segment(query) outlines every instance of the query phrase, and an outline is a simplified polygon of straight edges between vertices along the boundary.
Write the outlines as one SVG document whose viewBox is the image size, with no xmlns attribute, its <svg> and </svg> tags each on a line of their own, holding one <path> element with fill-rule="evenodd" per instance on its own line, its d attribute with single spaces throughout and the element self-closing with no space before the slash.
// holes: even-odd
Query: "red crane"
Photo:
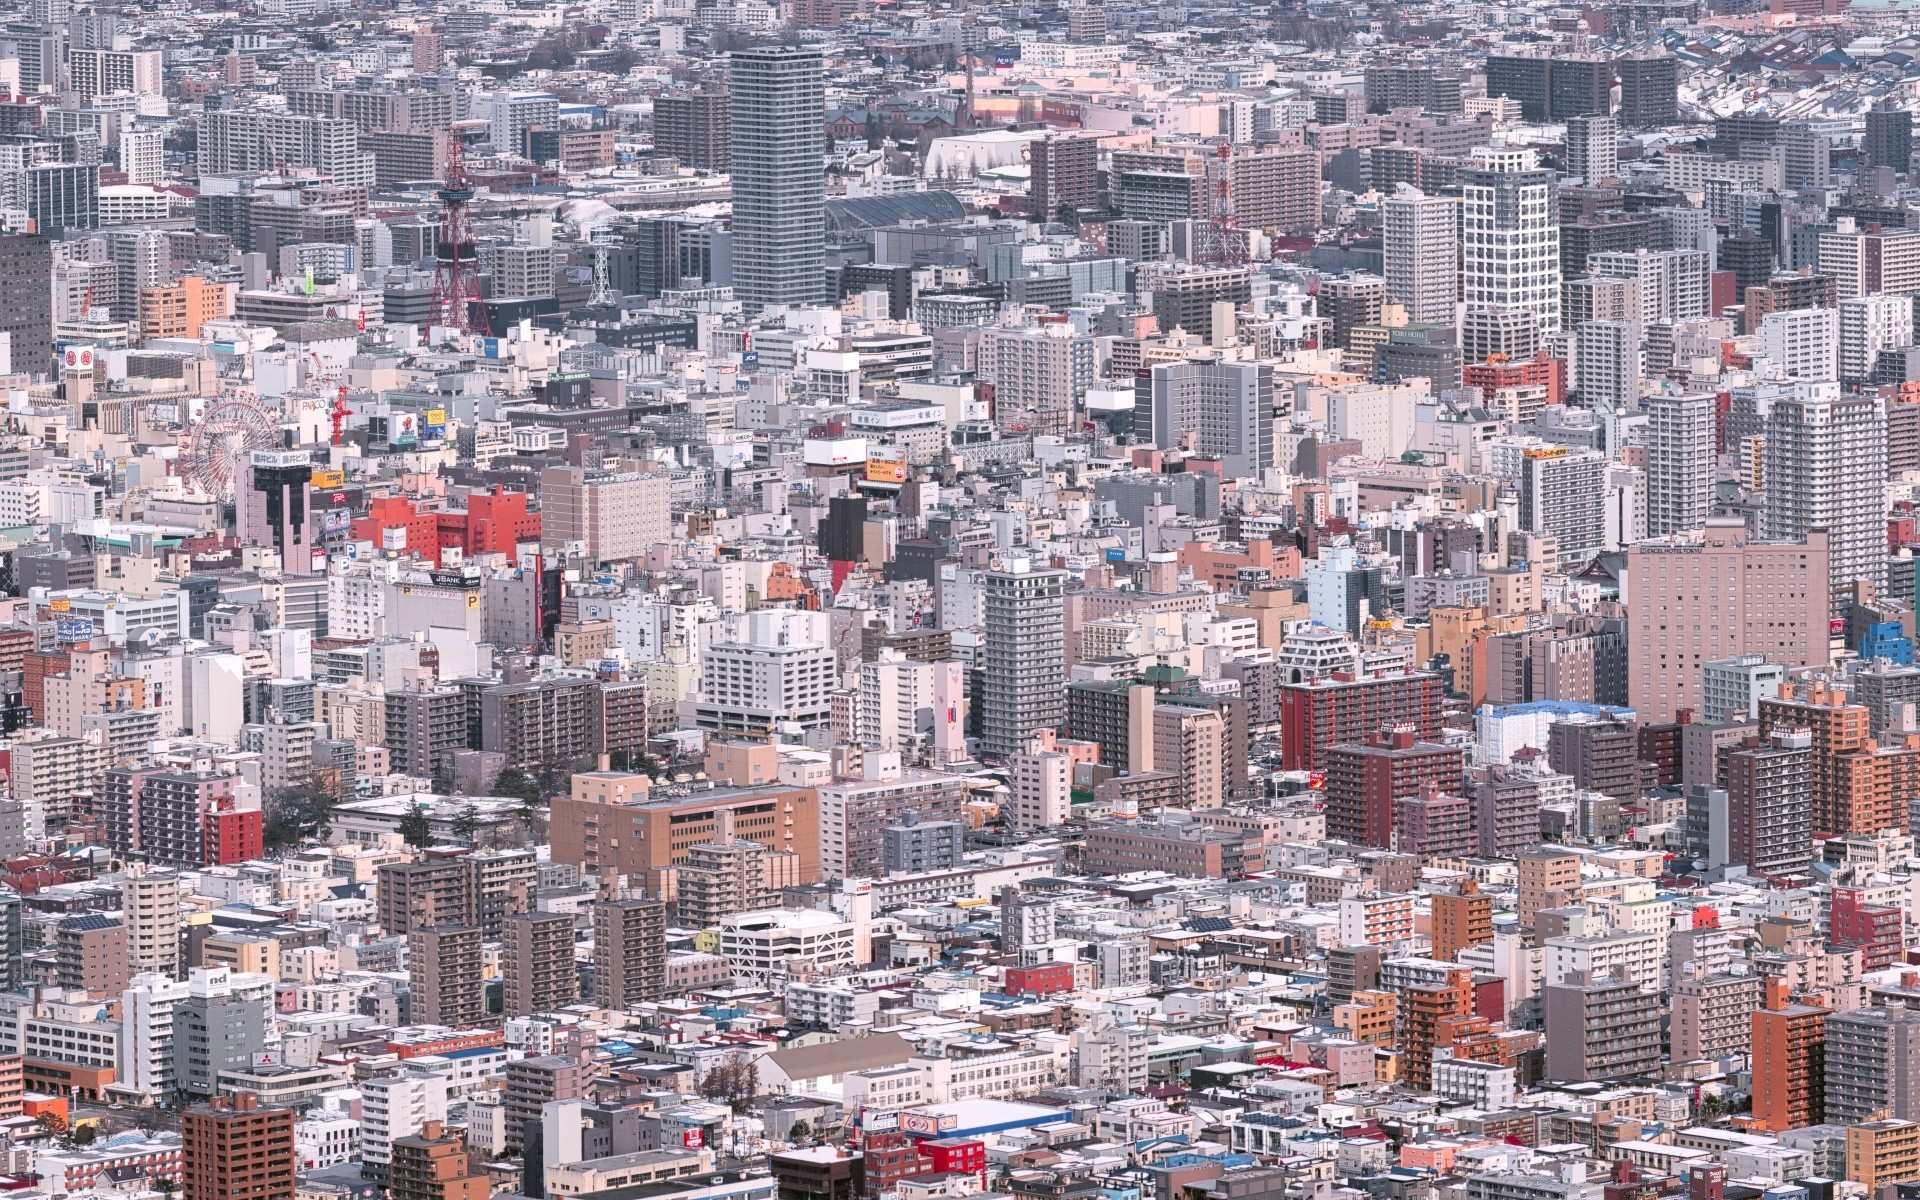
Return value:
<svg viewBox="0 0 1920 1200">
<path fill-rule="evenodd" d="M 345 422 L 351 413 L 348 404 L 348 387 L 343 383 L 338 389 L 335 400 L 330 412 L 332 430 L 331 445 L 342 445 Z"/>
</svg>

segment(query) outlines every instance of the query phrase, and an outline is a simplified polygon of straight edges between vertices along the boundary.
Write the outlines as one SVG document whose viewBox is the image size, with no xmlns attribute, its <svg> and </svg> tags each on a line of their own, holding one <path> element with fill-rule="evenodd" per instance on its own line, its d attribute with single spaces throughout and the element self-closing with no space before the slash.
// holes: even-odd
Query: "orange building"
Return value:
<svg viewBox="0 0 1920 1200">
<path fill-rule="evenodd" d="M 24 1061 L 21 1055 L 0 1055 L 0 1118 L 18 1116 L 23 1114 L 25 1100 Z"/>
<path fill-rule="evenodd" d="M 1864 817 L 1879 807 L 1870 795 L 1875 788 L 1870 780 L 1862 784 L 1863 795 L 1856 797 L 1851 790 L 1855 773 L 1846 769 L 1842 755 L 1871 749 L 1870 711 L 1863 705 L 1848 703 L 1844 694 L 1817 683 L 1799 687 L 1793 694 L 1761 699 L 1759 706 L 1760 738 L 1769 739 L 1774 729 L 1804 728 L 1811 731 L 1813 758 L 1813 828 L 1818 837 L 1856 832 L 1875 833 L 1886 826 L 1857 830 L 1852 827 L 1857 802 Z"/>
<path fill-rule="evenodd" d="M 1789 1001 L 1787 982 L 1777 977 L 1764 980 L 1764 1008 L 1753 1012 L 1751 1042 L 1753 1089 L 1751 1127 L 1778 1133 L 1818 1124 L 1824 1120 L 1824 1021 L 1828 1009 Z"/>
<path fill-rule="evenodd" d="M 1431 936 L 1433 957 L 1443 961 L 1453 961 L 1461 950 L 1493 942 L 1492 897 L 1480 892 L 1477 881 L 1469 879 L 1462 882 L 1457 892 L 1452 894 L 1435 894 L 1431 899 Z"/>
<path fill-rule="evenodd" d="M 136 308 L 142 338 L 198 338 L 204 324 L 232 317 L 234 289 L 232 283 L 214 283 L 196 276 L 185 276 L 172 286 L 140 289 Z"/>
<path fill-rule="evenodd" d="M 1400 990 L 1401 1015 L 1399 1048 L 1402 1054 L 1401 1078 L 1422 1091 L 1430 1090 L 1433 1053 L 1437 1046 L 1455 1046 L 1457 1057 L 1474 1057 L 1458 1052 L 1487 1030 L 1477 1026 L 1470 1028 L 1460 1023 L 1465 1020 L 1482 1021 L 1474 1015 L 1472 972 L 1464 967 L 1448 972 L 1445 983 L 1411 985 Z"/>
</svg>

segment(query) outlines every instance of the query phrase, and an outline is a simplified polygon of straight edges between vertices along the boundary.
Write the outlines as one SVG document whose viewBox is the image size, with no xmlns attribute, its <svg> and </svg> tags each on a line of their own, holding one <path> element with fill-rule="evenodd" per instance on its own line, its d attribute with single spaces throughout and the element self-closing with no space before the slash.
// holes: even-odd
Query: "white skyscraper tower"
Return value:
<svg viewBox="0 0 1920 1200">
<path fill-rule="evenodd" d="M 1566 159 L 1568 175 L 1590 185 L 1618 177 L 1618 147 L 1619 123 L 1612 115 L 1593 114 L 1569 118 L 1566 123 Z"/>
<path fill-rule="evenodd" d="M 1795 396 L 1776 399 L 1766 429 L 1764 536 L 1771 538 L 1798 538 L 1815 528 L 1828 532 L 1831 583 L 1837 614 L 1849 589 L 1858 578 L 1885 583 L 1885 486 L 1886 426 L 1881 402 L 1873 395 L 1841 395 L 1837 382 L 1799 384 Z"/>
<path fill-rule="evenodd" d="M 1714 476 L 1715 397 L 1708 393 L 1686 393 L 1662 390 L 1649 397 L 1645 404 L 1649 417 L 1646 438 L 1648 457 L 1648 534 L 1655 537 L 1703 528 L 1711 505 Z"/>
<path fill-rule="evenodd" d="M 769 46 L 734 51 L 730 58 L 733 279 L 736 294 L 750 314 L 770 305 L 813 305 L 827 300 L 825 266 L 824 96 L 821 53 L 818 49 Z"/>
<path fill-rule="evenodd" d="M 1464 300 L 1470 305 L 1486 305 L 1527 309 L 1537 316 L 1542 331 L 1559 328 L 1561 299 L 1560 236 L 1555 209 L 1553 172 L 1540 168 L 1533 150 L 1481 148 L 1473 152 L 1477 165 L 1466 172 L 1463 191 L 1462 233 Z"/>
<path fill-rule="evenodd" d="M 1594 410 L 1620 412 L 1631 410 L 1638 407 L 1644 364 L 1641 327 L 1638 321 L 1585 321 L 1574 333 L 1571 357 L 1572 382 L 1583 406 Z"/>
<path fill-rule="evenodd" d="M 1016 559 L 1006 569 L 985 575 L 985 619 L 982 741 L 984 753 L 1007 758 L 1023 752 L 1035 731 L 1056 729 L 1065 719 L 1065 571 L 1032 568 L 1027 559 Z"/>
<path fill-rule="evenodd" d="M 1852 386 L 1870 381 L 1880 351 L 1913 346 L 1914 327 L 1911 297 L 1906 295 L 1877 294 L 1840 300 L 1838 310 L 1839 337 L 1838 354 L 1838 375 L 1843 385 Z"/>
<path fill-rule="evenodd" d="M 1447 323 L 1453 321 L 1459 281 L 1459 203 L 1448 198 L 1428 196 L 1404 182 L 1383 204 L 1383 263 L 1387 298 L 1404 306 L 1411 323 Z"/>
</svg>

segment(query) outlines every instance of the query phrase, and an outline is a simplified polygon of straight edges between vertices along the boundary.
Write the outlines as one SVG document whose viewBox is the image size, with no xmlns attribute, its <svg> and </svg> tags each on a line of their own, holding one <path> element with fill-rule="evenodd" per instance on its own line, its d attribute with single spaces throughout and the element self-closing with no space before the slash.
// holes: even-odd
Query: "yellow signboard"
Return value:
<svg viewBox="0 0 1920 1200">
<path fill-rule="evenodd" d="M 63 598 L 55 598 L 49 601 L 49 607 L 52 612 L 61 613 L 70 611 L 71 604 L 69 599 Z"/>
<path fill-rule="evenodd" d="M 314 470 L 310 477 L 310 483 L 313 488 L 323 490 L 333 490 L 344 486 L 344 472 L 340 470 Z"/>
</svg>

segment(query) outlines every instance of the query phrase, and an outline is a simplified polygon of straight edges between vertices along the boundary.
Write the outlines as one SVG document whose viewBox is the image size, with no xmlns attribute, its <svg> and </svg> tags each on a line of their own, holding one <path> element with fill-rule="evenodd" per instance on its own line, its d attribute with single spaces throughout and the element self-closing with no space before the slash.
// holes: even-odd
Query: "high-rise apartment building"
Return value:
<svg viewBox="0 0 1920 1200">
<path fill-rule="evenodd" d="M 365 1178 L 384 1184 L 391 1178 L 395 1141 L 421 1132 L 428 1124 L 446 1121 L 449 1082 L 441 1077 L 408 1075 L 380 1075 L 359 1082 L 362 1097 L 361 1172 Z"/>
<path fill-rule="evenodd" d="M 1620 89 L 1619 119 L 1624 127 L 1633 129 L 1659 127 L 1671 124 L 1677 120 L 1678 61 L 1671 53 L 1659 48 L 1643 48 L 1621 57 L 1614 62 Z"/>
<path fill-rule="evenodd" d="M 593 906 L 594 944 L 594 1002 L 604 1007 L 622 1012 L 632 1005 L 659 998 L 666 993 L 666 911 L 663 902 L 643 899 L 602 900 Z"/>
<path fill-rule="evenodd" d="M 1066 434 L 1076 427 L 1077 413 L 1095 377 L 1094 339 L 1062 323 L 1030 328 L 988 329 L 983 336 L 979 359 L 995 385 L 995 414 L 1002 427 L 1021 427 L 1034 434 Z"/>
<path fill-rule="evenodd" d="M 1645 399 L 1648 422 L 1646 433 L 1648 492 L 1648 535 L 1657 537 L 1703 529 L 1712 504 L 1715 460 L 1716 396 L 1711 393 L 1687 393 L 1664 388 Z"/>
<path fill-rule="evenodd" d="M 1645 364 L 1642 326 L 1637 317 L 1619 320 L 1585 320 L 1574 327 L 1569 356 L 1571 385 L 1583 406 L 1598 412 L 1633 411 L 1639 407 Z"/>
<path fill-rule="evenodd" d="M 1095 206 L 1099 199 L 1098 161 L 1100 145 L 1096 139 L 1054 133 L 1034 139 L 1030 146 L 1028 212 L 1037 217 L 1051 219 L 1063 210 L 1074 210 Z"/>
<path fill-rule="evenodd" d="M 1710 284 L 1713 260 L 1709 252 L 1688 248 L 1656 250 L 1642 248 L 1591 254 L 1586 265 L 1587 275 L 1633 281 L 1640 304 L 1639 319 L 1644 326 L 1663 321 L 1677 321 L 1709 316 L 1712 304 Z"/>
<path fill-rule="evenodd" d="M 1553 205 L 1554 173 L 1541 167 L 1533 150 L 1479 149 L 1463 180 L 1462 226 L 1463 298 L 1468 305 L 1489 305 L 1530 310 L 1544 331 L 1560 327 L 1561 285 L 1559 230 Z"/>
<path fill-rule="evenodd" d="M 1560 563 L 1573 570 L 1608 548 L 1607 508 L 1594 499 L 1605 494 L 1607 458 L 1599 451 L 1550 446 L 1527 449 L 1522 453 L 1518 478 L 1519 525 L 1528 532 L 1554 538 Z"/>
<path fill-rule="evenodd" d="M 1909 111 L 1884 102 L 1869 108 L 1865 120 L 1865 134 L 1860 147 L 1869 166 L 1890 168 L 1903 173 L 1908 170 L 1913 150 L 1913 114 Z"/>
<path fill-rule="evenodd" d="M 479 906 L 474 862 L 467 856 L 382 865 L 377 872 L 377 920 L 387 936 L 405 936 L 417 927 L 479 925 Z"/>
<path fill-rule="evenodd" d="M 1909 296 L 1897 294 L 1878 294 L 1844 299 L 1838 304 L 1838 337 L 1837 360 L 1838 377 L 1844 387 L 1853 389 L 1872 380 L 1882 352 L 1910 348 L 1914 341 L 1913 305 Z"/>
<path fill-rule="evenodd" d="M 1785 875 L 1805 869 L 1812 860 L 1814 793 L 1812 734 L 1808 729 L 1776 729 L 1765 744 L 1756 738 L 1726 754 L 1727 827 L 1725 848 L 1714 846 L 1710 857 L 1719 862 L 1744 865 L 1755 876 Z"/>
<path fill-rule="evenodd" d="M 1557 1081 L 1614 1080 L 1658 1074 L 1661 1062 L 1662 1003 L 1657 993 L 1644 991 L 1635 980 L 1620 974 L 1591 979 L 1581 972 L 1571 972 L 1562 982 L 1546 984 L 1542 992 L 1546 1034 L 1545 1078 Z"/>
<path fill-rule="evenodd" d="M 1566 156 L 1567 174 L 1587 185 L 1595 185 L 1617 178 L 1619 171 L 1618 160 L 1619 122 L 1613 115 L 1596 113 L 1588 115 L 1569 117 L 1566 123 Z"/>
<path fill-rule="evenodd" d="M 0 237 L 0 333 L 6 334 L 10 349 L 9 370 L 28 374 L 44 374 L 52 368 L 53 288 L 53 258 L 50 238 L 43 234 L 16 234 Z"/>
<path fill-rule="evenodd" d="M 291 1109 L 260 1106 L 256 1096 L 243 1092 L 231 1099 L 189 1109 L 180 1116 L 181 1193 L 185 1200 L 294 1200 L 298 1160 L 295 1147 L 295 1114 Z"/>
<path fill-rule="evenodd" d="M 1843 216 L 1835 219 L 1835 229 L 1817 234 L 1817 266 L 1820 273 L 1834 278 L 1839 299 L 1880 294 L 1910 294 L 1920 290 L 1920 230 L 1860 224 L 1855 218 Z"/>
<path fill-rule="evenodd" d="M 1381 205 L 1385 296 L 1404 307 L 1410 322 L 1446 324 L 1453 322 L 1458 295 L 1461 206 L 1458 201 L 1443 196 L 1428 196 L 1404 182 Z"/>
<path fill-rule="evenodd" d="M 675 924 L 693 930 L 715 929 L 726 916 L 767 907 L 767 858 L 760 844 L 735 838 L 691 847 L 679 869 Z"/>
<path fill-rule="evenodd" d="M 471 1172 L 467 1152 L 468 1141 L 457 1133 L 447 1131 L 439 1120 L 424 1122 L 418 1133 L 394 1139 L 391 1145 L 391 1162 L 388 1193 L 392 1200 L 490 1200 L 490 1180 L 486 1174 Z"/>
<path fill-rule="evenodd" d="M 1884 585 L 1886 567 L 1885 498 L 1885 411 L 1876 395 L 1840 395 L 1836 384 L 1803 386 L 1773 402 L 1766 426 L 1766 507 L 1763 520 L 1763 534 L 1774 539 L 1810 537 L 1817 530 L 1825 530 L 1833 612 L 1838 615 L 1857 580 Z"/>
<path fill-rule="evenodd" d="M 1764 1007 L 1752 1013 L 1751 1053 L 1754 1075 L 1752 1114 L 1756 1128 L 1777 1133 L 1818 1124 L 1828 1118 L 1825 1103 L 1825 1023 L 1829 1016 L 1826 1008 L 1790 1001 L 1788 981 L 1777 977 L 1763 981 Z"/>
<path fill-rule="evenodd" d="M 465 695 L 458 689 L 451 687 L 407 687 L 390 690 L 385 697 L 382 743 L 389 752 L 389 766 L 392 773 L 430 779 L 451 778 L 454 753 L 467 748 L 468 726 Z"/>
<path fill-rule="evenodd" d="M 1015 558 L 1006 570 L 985 573 L 983 578 L 985 594 L 984 692 L 981 698 L 983 752 L 1004 758 L 1022 752 L 1035 731 L 1055 729 L 1065 720 L 1065 571 L 1034 568 L 1028 560 Z"/>
<path fill-rule="evenodd" d="M 1759 978 L 1751 975 L 1722 974 L 1678 979 L 1672 985 L 1668 1048 L 1669 1056 L 1676 1063 L 1747 1053 L 1751 1042 L 1753 1014 L 1760 997 Z"/>
<path fill-rule="evenodd" d="M 1464 763 L 1459 749 L 1421 740 L 1418 726 L 1398 723 L 1373 729 L 1362 743 L 1334 745 L 1325 754 L 1327 835 L 1359 845 L 1382 847 L 1392 845 L 1395 800 L 1419 796 L 1429 782 L 1450 793 L 1459 790 Z"/>
<path fill-rule="evenodd" d="M 1877 1114 L 1902 1120 L 1920 1119 L 1920 1010 L 1896 1003 L 1833 1013 L 1825 1016 L 1824 1065 L 1824 1120 L 1840 1125 L 1872 1120 Z"/>
<path fill-rule="evenodd" d="M 734 51 L 730 58 L 732 220 L 734 289 L 749 314 L 771 305 L 804 305 L 826 299 L 825 248 L 824 100 L 821 53 L 816 49 L 769 46 Z"/>
<path fill-rule="evenodd" d="M 1701 709 L 1703 664 L 1744 655 L 1757 655 L 1788 667 L 1828 662 L 1827 533 L 1815 529 L 1802 541 L 1766 542 L 1749 539 L 1744 522 L 1737 518 L 1709 518 L 1699 536 L 1636 544 L 1628 550 L 1627 587 L 1622 595 L 1628 606 L 1628 703 L 1644 722 L 1671 721 L 1681 709 Z"/>
<path fill-rule="evenodd" d="M 1201 455 L 1220 459 L 1228 478 L 1256 476 L 1273 463 L 1274 396 L 1271 366 L 1267 364 L 1195 360 L 1155 365 L 1135 376 L 1134 437 L 1165 449 L 1185 447 Z"/>
<path fill-rule="evenodd" d="M 578 969 L 575 964 L 573 915 L 569 913 L 532 912 L 509 915 L 505 920 L 502 962 L 504 1013 L 509 1018 L 556 1011 L 578 999 Z"/>
<path fill-rule="evenodd" d="M 181 899 L 185 893 L 181 878 L 172 872 L 154 871 L 146 873 L 125 875 L 120 882 L 122 919 L 127 927 L 130 971 L 135 975 L 152 972 L 175 978 L 181 971 Z"/>
<path fill-rule="evenodd" d="M 456 1028 L 470 1028 L 486 1020 L 483 933 L 476 925 L 434 925 L 415 927 L 408 932 L 409 972 L 412 994 L 412 1011 L 417 1021 Z"/>
<path fill-rule="evenodd" d="M 128 929 L 119 922 L 101 913 L 86 913 L 62 919 L 55 932 L 56 981 L 61 988 L 84 991 L 101 998 L 118 995 L 131 981 Z"/>
<path fill-rule="evenodd" d="M 725 171 L 729 169 L 732 146 L 731 121 L 731 96 L 723 86 L 701 86 L 665 93 L 654 100 L 655 148 L 661 153 L 673 156 L 681 165 L 703 171 Z"/>
<path fill-rule="evenodd" d="M 1493 942 L 1492 897 L 1481 891 L 1475 881 L 1469 879 L 1462 882 L 1454 892 L 1436 893 L 1431 897 L 1432 957 L 1441 961 L 1454 961 L 1460 951 Z"/>
</svg>

